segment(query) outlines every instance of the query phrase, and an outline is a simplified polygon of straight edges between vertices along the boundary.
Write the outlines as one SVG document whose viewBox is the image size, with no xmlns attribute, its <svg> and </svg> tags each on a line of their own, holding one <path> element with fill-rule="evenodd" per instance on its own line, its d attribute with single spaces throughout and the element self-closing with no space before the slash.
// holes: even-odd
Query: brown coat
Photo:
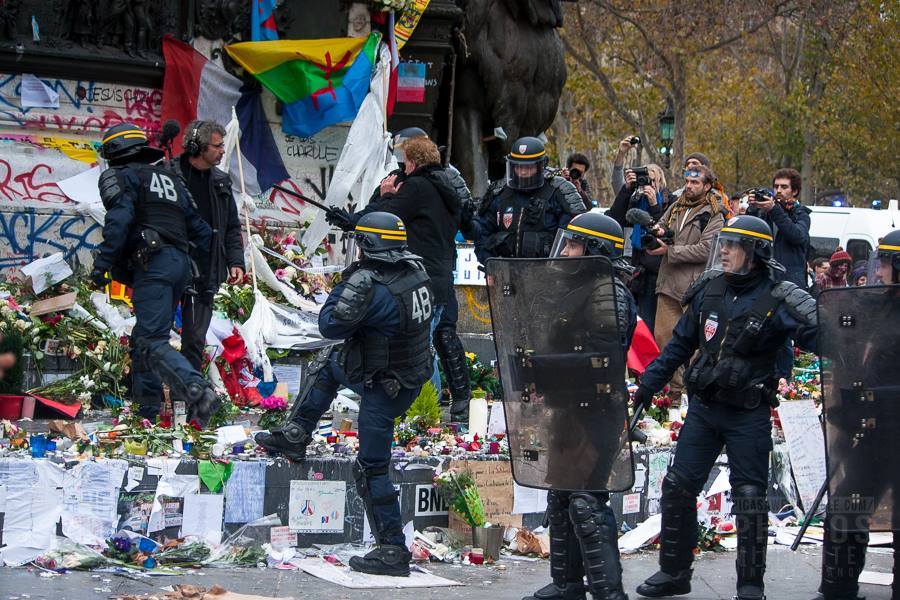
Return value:
<svg viewBox="0 0 900 600">
<path fill-rule="evenodd" d="M 706 202 L 689 210 L 686 219 L 678 218 L 671 228 L 675 231 L 674 242 L 662 258 L 657 283 L 656 292 L 680 301 L 690 285 L 704 271 L 708 258 L 712 241 L 723 226 L 724 220 L 722 213 L 718 212 L 710 217 L 704 229 L 701 231 L 700 215 L 712 213 L 709 203 Z M 667 208 L 660 220 L 663 224 L 667 221 L 675 205 L 674 203 Z"/>
</svg>

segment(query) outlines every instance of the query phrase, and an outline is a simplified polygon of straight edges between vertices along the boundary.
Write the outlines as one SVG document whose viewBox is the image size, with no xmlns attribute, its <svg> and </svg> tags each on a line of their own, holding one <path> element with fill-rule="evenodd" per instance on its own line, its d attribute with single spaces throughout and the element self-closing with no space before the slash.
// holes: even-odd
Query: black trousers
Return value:
<svg viewBox="0 0 900 600">
<path fill-rule="evenodd" d="M 210 324 L 213 310 L 211 297 L 197 295 L 191 297 L 185 296 L 182 301 L 182 336 L 181 353 L 198 372 L 203 372 L 202 366 L 206 341 L 206 334 Z"/>
</svg>

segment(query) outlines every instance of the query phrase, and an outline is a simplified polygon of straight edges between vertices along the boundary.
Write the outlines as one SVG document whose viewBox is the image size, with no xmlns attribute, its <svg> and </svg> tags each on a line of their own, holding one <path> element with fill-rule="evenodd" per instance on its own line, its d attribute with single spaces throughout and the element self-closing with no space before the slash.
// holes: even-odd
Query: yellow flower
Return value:
<svg viewBox="0 0 900 600">
<path fill-rule="evenodd" d="M 469 360 L 474 361 L 476 360 L 476 354 L 473 352 L 469 352 L 465 353 L 465 355 Z"/>
</svg>

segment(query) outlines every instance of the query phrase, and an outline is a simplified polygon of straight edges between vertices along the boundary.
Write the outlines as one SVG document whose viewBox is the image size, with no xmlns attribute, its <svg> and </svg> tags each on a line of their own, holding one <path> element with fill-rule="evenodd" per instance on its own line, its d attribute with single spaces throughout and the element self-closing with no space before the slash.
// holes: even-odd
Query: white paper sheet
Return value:
<svg viewBox="0 0 900 600">
<path fill-rule="evenodd" d="M 21 79 L 21 108 L 59 108 L 59 94 L 54 90 L 45 84 L 33 74 L 22 74 Z"/>
<path fill-rule="evenodd" d="M 100 225 L 104 224 L 106 211 L 99 194 L 99 177 L 102 171 L 101 167 L 97 166 L 65 179 L 55 182 L 63 193 L 77 205 L 77 211 L 90 216 L 97 221 Z"/>
<path fill-rule="evenodd" d="M 819 489 L 827 474 L 826 468 L 823 431 L 812 399 L 782 402 L 777 409 L 784 433 L 794 479 L 804 508 L 811 506 Z"/>
<path fill-rule="evenodd" d="M 35 293 L 39 294 L 49 287 L 65 279 L 74 273 L 65 261 L 61 252 L 56 253 L 36 260 L 26 265 L 21 267 L 21 272 L 32 279 L 32 287 Z"/>
<path fill-rule="evenodd" d="M 223 524 L 224 496 L 220 494 L 193 494 L 184 496 L 184 509 L 181 533 L 181 537 L 196 536 L 214 545 L 221 543 Z"/>
<path fill-rule="evenodd" d="M 547 490 L 543 490 L 521 486 L 513 481 L 514 501 L 512 514 L 530 514 L 544 512 L 547 507 Z"/>
<path fill-rule="evenodd" d="M 499 434 L 506 434 L 506 425 L 505 416 L 501 402 L 494 402 L 491 408 L 488 426 L 488 436 Z"/>
<path fill-rule="evenodd" d="M 289 508 L 289 526 L 292 532 L 315 533 L 342 532 L 344 528 L 344 523 L 346 499 L 346 482 L 340 481 L 291 480 L 290 485 Z"/>
<path fill-rule="evenodd" d="M 658 536 L 661 530 L 661 524 L 662 514 L 657 514 L 650 517 L 633 529 L 622 535 L 618 540 L 618 545 L 620 552 L 625 553 L 633 552 L 650 543 Z"/>
<path fill-rule="evenodd" d="M 0 483 L 6 487 L 6 510 L 3 527 L 3 541 L 6 546 L 2 551 L 2 561 L 8 566 L 19 566 L 31 561 L 51 548 L 55 538 L 56 529 L 62 510 L 62 491 L 64 471 L 60 465 L 51 462 L 6 458 L 0 460 Z"/>
<path fill-rule="evenodd" d="M 225 517 L 225 523 L 247 523 L 263 517 L 266 462 L 234 461 L 232 473 L 225 485 L 226 504 Z"/>
<path fill-rule="evenodd" d="M 457 586 L 464 584 L 414 569 L 408 577 L 398 577 L 371 575 L 353 571 L 348 567 L 338 567 L 320 558 L 311 558 L 295 559 L 290 562 L 307 573 L 324 580 L 352 589 L 371 588 L 413 588 Z"/>
<path fill-rule="evenodd" d="M 162 476 L 158 484 L 148 525 L 148 532 L 152 533 L 172 524 L 171 520 L 167 526 L 163 505 L 160 499 L 163 496 L 171 498 L 180 498 L 192 494 L 199 494 L 200 482 L 198 475 L 167 474 Z"/>
<path fill-rule="evenodd" d="M 249 439 L 244 427 L 240 425 L 229 425 L 220 427 L 216 430 L 218 438 L 217 443 L 225 445 L 238 444 Z"/>
<path fill-rule="evenodd" d="M 300 365 L 273 365 L 273 373 L 279 383 L 283 383 L 287 386 L 289 397 L 292 398 L 299 394 L 301 386 L 302 374 L 302 370 Z"/>
<path fill-rule="evenodd" d="M 115 534 L 119 520 L 117 512 L 118 493 L 129 465 L 125 460 L 114 459 L 82 462 L 65 472 L 63 491 L 64 502 L 62 516 L 62 526 L 63 534 L 77 543 L 94 546 L 102 546 L 108 538 Z"/>
</svg>

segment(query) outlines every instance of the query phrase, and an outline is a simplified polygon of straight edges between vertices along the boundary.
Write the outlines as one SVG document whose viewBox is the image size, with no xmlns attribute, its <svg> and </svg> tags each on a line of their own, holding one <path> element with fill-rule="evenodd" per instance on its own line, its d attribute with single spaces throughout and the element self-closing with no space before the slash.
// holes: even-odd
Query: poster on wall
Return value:
<svg viewBox="0 0 900 600">
<path fill-rule="evenodd" d="M 344 529 L 344 523 L 346 499 L 346 481 L 320 481 L 292 480 L 290 484 L 289 509 L 289 527 L 291 532 L 300 533 L 342 533 Z"/>
</svg>

